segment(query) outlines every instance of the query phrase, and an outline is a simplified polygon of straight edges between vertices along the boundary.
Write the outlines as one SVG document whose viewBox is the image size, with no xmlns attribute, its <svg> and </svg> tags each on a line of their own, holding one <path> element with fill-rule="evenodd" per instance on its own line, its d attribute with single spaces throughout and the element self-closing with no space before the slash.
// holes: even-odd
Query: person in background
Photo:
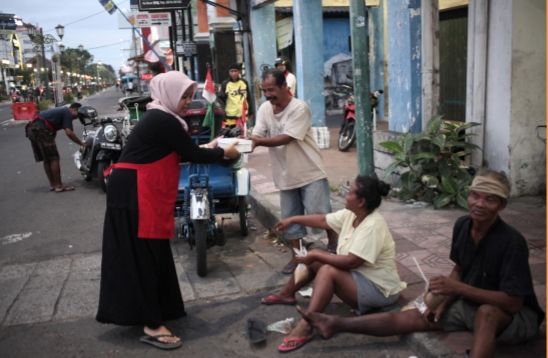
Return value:
<svg viewBox="0 0 548 358">
<path fill-rule="evenodd" d="M 252 115 L 251 108 L 250 109 L 247 102 L 251 96 L 249 86 L 246 80 L 241 77 L 240 64 L 232 64 L 229 69 L 229 78 L 224 81 L 221 86 L 218 97 L 224 104 L 225 116 L 223 123 L 223 127 L 228 128 L 234 128 L 242 117 L 244 109 L 247 113 L 245 113 L 246 117 Z"/>
<path fill-rule="evenodd" d="M 304 101 L 295 98 L 289 93 L 284 74 L 280 71 L 275 69 L 267 69 L 262 76 L 262 89 L 267 100 L 259 108 L 251 139 L 253 148 L 260 146 L 268 147 L 272 165 L 274 184 L 280 191 L 280 202 L 282 218 L 306 214 L 326 214 L 331 212 L 330 193 L 328 181 L 320 151 L 313 137 L 310 109 Z M 306 229 L 303 225 L 293 224 L 284 233 L 284 239 L 290 242 L 290 247 L 298 249 L 301 245 L 301 240 L 306 234 Z M 331 230 L 327 230 L 328 242 L 328 250 L 334 252 L 337 245 L 336 234 Z M 286 274 L 291 274 L 297 265 L 292 249 L 292 258 L 281 271 Z"/>
<path fill-rule="evenodd" d="M 533 285 L 528 259 L 528 249 L 526 241 L 520 232 L 503 221 L 499 214 L 506 206 L 510 191 L 510 184 L 504 173 L 484 169 L 475 176 L 469 190 L 467 199 L 469 214 L 458 219 L 454 225 L 450 258 L 456 264 L 449 275 L 431 278 L 429 288 L 438 303 L 422 313 L 417 309 L 373 314 L 349 318 L 337 317 L 309 311 L 298 310 L 303 316 L 326 340 L 338 332 L 360 333 L 376 336 L 390 336 L 422 331 L 473 331 L 473 339 L 469 357 L 494 357 L 497 343 L 516 344 L 537 337 L 539 328 L 546 315 L 539 306 Z"/>
<path fill-rule="evenodd" d="M 268 305 L 275 304 L 296 304 L 295 292 L 314 279 L 314 286 L 307 312 L 323 312 L 334 294 L 359 313 L 364 314 L 373 309 L 393 304 L 399 297 L 400 292 L 406 287 L 406 283 L 400 281 L 395 260 L 395 243 L 391 235 L 386 222 L 377 209 L 381 205 L 382 197 L 388 194 L 390 186 L 375 178 L 359 175 L 355 180 L 346 196 L 346 208 L 335 213 L 295 216 L 284 219 L 275 225 L 275 230 L 284 230 L 293 224 L 298 224 L 335 231 L 340 236 L 336 254 L 330 254 L 324 251 L 312 250 L 303 257 L 297 257 L 296 262 L 308 265 L 307 276 L 298 282 L 292 276 L 279 293 L 270 295 L 262 299 L 261 303 Z M 277 349 L 282 352 L 289 352 L 301 347 L 312 339 L 312 327 L 302 318 Z"/>
<path fill-rule="evenodd" d="M 50 191 L 58 193 L 75 190 L 74 186 L 67 186 L 63 184 L 61 177 L 60 158 L 55 139 L 57 131 L 63 129 L 68 138 L 83 148 L 86 144 L 80 139 L 76 135 L 73 130 L 73 120 L 78 118 L 78 110 L 82 105 L 79 103 L 73 103 L 68 107 L 59 107 L 43 111 L 36 115 L 34 119 L 26 125 L 25 129 L 26 135 L 30 141 L 36 162 L 43 162 L 44 169 L 49 182 Z"/>
<path fill-rule="evenodd" d="M 284 57 L 278 57 L 275 62 L 275 67 L 284 74 L 289 91 L 292 96 L 296 96 L 296 87 L 297 83 L 295 75 L 291 71 L 291 65 L 289 60 Z"/>
<path fill-rule="evenodd" d="M 235 159 L 240 156 L 234 144 L 223 149 L 216 147 L 216 141 L 209 143 L 206 148 L 198 147 L 189 136 L 187 123 L 180 117 L 192 100 L 197 84 L 179 71 L 171 71 L 155 76 L 150 83 L 152 102 L 147 105 L 147 110 L 129 136 L 118 163 L 113 164 L 108 183 L 103 238 L 99 305 L 96 317 L 98 322 L 122 325 L 143 325 L 144 335 L 140 338 L 141 342 L 163 349 L 173 349 L 181 346 L 181 339 L 166 327 L 165 322 L 185 316 L 185 311 L 169 241 L 174 235 L 174 212 L 181 162 L 210 163 L 221 161 L 224 157 Z"/>
</svg>

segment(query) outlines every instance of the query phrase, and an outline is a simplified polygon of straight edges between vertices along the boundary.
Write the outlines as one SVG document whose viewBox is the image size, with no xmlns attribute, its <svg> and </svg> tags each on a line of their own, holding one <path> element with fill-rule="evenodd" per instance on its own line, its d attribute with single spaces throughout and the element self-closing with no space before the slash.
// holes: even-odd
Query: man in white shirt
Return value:
<svg viewBox="0 0 548 358">
<path fill-rule="evenodd" d="M 287 86 L 291 95 L 296 97 L 296 87 L 297 83 L 295 75 L 291 73 L 290 64 L 289 60 L 283 57 L 280 57 L 276 59 L 275 66 L 277 70 L 281 71 L 284 75 L 286 80 Z"/>
<path fill-rule="evenodd" d="M 326 214 L 331 212 L 329 193 L 329 186 L 320 151 L 313 137 L 311 126 L 311 113 L 306 103 L 293 97 L 288 90 L 286 80 L 283 72 L 273 69 L 263 72 L 262 83 L 262 89 L 267 101 L 261 105 L 258 111 L 256 124 L 252 132 L 253 149 L 257 146 L 269 147 L 274 183 L 280 191 L 280 198 L 282 218 L 298 215 L 309 214 Z M 296 248 L 300 247 L 300 241 L 306 234 L 306 228 L 301 225 L 293 225 L 284 232 L 284 238 L 291 242 L 291 247 Z M 332 231 L 327 231 L 329 241 L 328 248 L 334 251 L 336 247 L 336 234 Z M 292 273 L 296 265 L 293 258 L 282 271 L 287 274 Z"/>
</svg>

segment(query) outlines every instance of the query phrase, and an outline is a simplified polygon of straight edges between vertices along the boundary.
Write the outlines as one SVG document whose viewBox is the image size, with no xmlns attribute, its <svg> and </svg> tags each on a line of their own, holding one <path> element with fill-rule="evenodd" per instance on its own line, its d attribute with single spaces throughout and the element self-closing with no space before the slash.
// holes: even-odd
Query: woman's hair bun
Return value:
<svg viewBox="0 0 548 358">
<path fill-rule="evenodd" d="M 383 197 L 387 196 L 390 190 L 391 186 L 383 181 L 379 180 L 378 181 L 378 186 L 377 184 L 379 194 Z"/>
</svg>

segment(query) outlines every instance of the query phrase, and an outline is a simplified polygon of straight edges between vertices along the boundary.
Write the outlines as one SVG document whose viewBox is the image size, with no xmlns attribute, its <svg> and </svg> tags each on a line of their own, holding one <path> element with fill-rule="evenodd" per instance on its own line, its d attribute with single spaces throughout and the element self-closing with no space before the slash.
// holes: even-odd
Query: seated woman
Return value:
<svg viewBox="0 0 548 358">
<path fill-rule="evenodd" d="M 377 209 L 381 202 L 381 196 L 386 196 L 390 188 L 388 184 L 371 177 L 357 176 L 346 197 L 346 208 L 335 213 L 298 216 L 286 218 L 275 225 L 275 230 L 283 230 L 295 223 L 317 228 L 335 230 L 339 235 L 337 254 L 332 254 L 319 250 L 312 250 L 304 257 L 296 258 L 298 262 L 307 265 L 309 269 L 308 277 L 297 284 L 292 276 L 279 293 L 270 295 L 261 300 L 261 304 L 296 304 L 295 293 L 302 287 L 316 278 L 310 303 L 306 312 L 322 312 L 335 294 L 343 301 L 362 314 L 373 308 L 381 307 L 395 303 L 406 284 L 400 281 L 395 262 L 395 244 L 384 219 Z M 279 352 L 287 352 L 300 348 L 312 338 L 312 327 L 302 318 L 278 348 Z"/>
</svg>

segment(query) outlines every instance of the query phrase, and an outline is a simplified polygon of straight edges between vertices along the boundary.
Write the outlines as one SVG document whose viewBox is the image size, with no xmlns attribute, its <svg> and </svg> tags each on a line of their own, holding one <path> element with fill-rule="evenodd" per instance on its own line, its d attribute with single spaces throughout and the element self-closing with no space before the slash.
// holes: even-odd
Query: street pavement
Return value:
<svg viewBox="0 0 548 358">
<path fill-rule="evenodd" d="M 38 239 L 27 239 L 23 230 L 15 231 L 12 221 L 18 210 L 28 210 L 28 206 L 18 207 L 13 195 L 28 195 L 2 189 L 2 203 L 7 196 L 16 209 L 2 211 L 4 224 L 0 231 L 0 357 L 52 357 L 155 356 L 162 354 L 208 357 L 279 357 L 276 348 L 284 335 L 269 331 L 265 344 L 250 345 L 245 336 L 246 321 L 250 318 L 258 319 L 268 324 L 291 317 L 298 318 L 294 307 L 259 305 L 260 297 L 279 288 L 288 278 L 280 272 L 291 254 L 268 229 L 280 217 L 278 193 L 274 187 L 267 152 L 264 148 L 258 148 L 249 158 L 248 167 L 253 175 L 249 217 L 251 230 L 248 237 L 240 238 L 238 219 L 225 214 L 224 226 L 228 242 L 224 247 L 214 247 L 208 250 L 208 274 L 205 278 L 197 277 L 195 255 L 185 242 L 173 241 L 173 249 L 181 289 L 188 315 L 167 325 L 183 337 L 183 346 L 174 352 L 161 352 L 138 341 L 141 327 L 121 327 L 100 324 L 93 320 L 97 306 L 100 271 L 100 220 L 104 210 L 100 203 L 85 215 L 89 220 L 98 222 L 70 231 L 81 224 L 73 217 L 54 231 L 41 227 Z M 413 256 L 417 259 L 426 275 L 447 274 L 451 268 L 448 258 L 452 223 L 465 212 L 458 210 L 436 210 L 418 205 L 408 205 L 390 199 L 383 202 L 381 210 L 388 222 L 396 242 L 398 268 L 402 279 L 409 283 L 395 309 L 414 299 L 423 290 L 423 283 L 413 262 Z M 315 339 L 291 356 L 348 357 L 367 356 L 378 357 L 446 357 L 461 356 L 470 343 L 470 334 L 418 334 L 381 338 L 350 334 L 340 334 L 329 340 Z M 522 231 L 528 240 L 535 287 L 541 304 L 545 309 L 545 199 L 540 197 L 513 199 L 503 214 L 503 218 Z M 332 132 L 331 149 L 322 151 L 330 182 L 334 210 L 343 207 L 344 200 L 339 191 L 342 185 L 354 178 L 357 172 L 356 152 L 354 148 L 344 154 L 335 149 L 336 128 Z M 90 194 L 90 185 L 78 183 L 76 192 L 56 196 L 31 188 L 31 193 L 38 197 L 41 206 L 53 199 L 52 206 L 65 206 L 72 216 L 85 217 L 77 210 L 82 205 L 71 206 L 77 195 L 100 195 L 98 189 Z M 545 339 L 539 339 L 526 346 L 504 347 L 497 352 L 497 356 L 545 356 Z M 353 315 L 347 307 L 335 298 L 326 311 L 333 314 Z M 20 182 L 10 177 L 6 182 L 16 185 L 36 186 L 39 180 L 31 175 Z M 35 254 L 51 241 L 58 243 L 59 253 Z M 93 242 L 86 246 L 70 237 L 71 232 Z M 325 246 L 325 238 L 311 236 L 317 247 Z M 306 306 L 309 299 L 298 294 L 299 304 Z M 40 221 L 42 213 L 36 212 L 29 222 Z"/>
<path fill-rule="evenodd" d="M 419 203 L 407 204 L 395 199 L 388 198 L 381 203 L 380 211 L 387 221 L 396 243 L 396 258 L 400 276 L 409 286 L 403 291 L 397 306 L 399 308 L 412 301 L 424 290 L 424 282 L 414 261 L 416 259 L 427 278 L 439 275 L 448 275 L 453 266 L 449 258 L 453 222 L 467 213 L 460 209 L 449 209 L 435 210 L 430 206 Z M 527 239 L 530 256 L 529 261 L 532 271 L 534 287 L 540 304 L 546 311 L 546 201 L 544 196 L 512 198 L 507 207 L 501 214 L 504 220 L 518 229 Z M 265 227 L 271 227 L 280 217 L 279 193 L 273 183 L 267 148 L 259 146 L 249 158 L 248 167 L 252 174 L 252 198 L 256 215 Z M 344 208 L 344 195 L 346 184 L 354 179 L 358 172 L 356 148 L 352 148 L 347 152 L 339 152 L 336 146 L 337 128 L 331 128 L 330 149 L 322 150 L 323 157 L 330 184 L 333 210 Z M 423 357 L 462 356 L 471 344 L 471 334 L 466 332 L 457 333 L 418 333 L 402 337 Z M 498 347 L 497 357 L 529 356 L 533 357 L 546 355 L 546 321 L 541 326 L 542 337 L 524 345 Z M 327 239 L 310 232 L 310 240 L 319 240 L 318 246 L 325 246 Z M 276 268 L 281 269 L 289 257 Z"/>
</svg>

